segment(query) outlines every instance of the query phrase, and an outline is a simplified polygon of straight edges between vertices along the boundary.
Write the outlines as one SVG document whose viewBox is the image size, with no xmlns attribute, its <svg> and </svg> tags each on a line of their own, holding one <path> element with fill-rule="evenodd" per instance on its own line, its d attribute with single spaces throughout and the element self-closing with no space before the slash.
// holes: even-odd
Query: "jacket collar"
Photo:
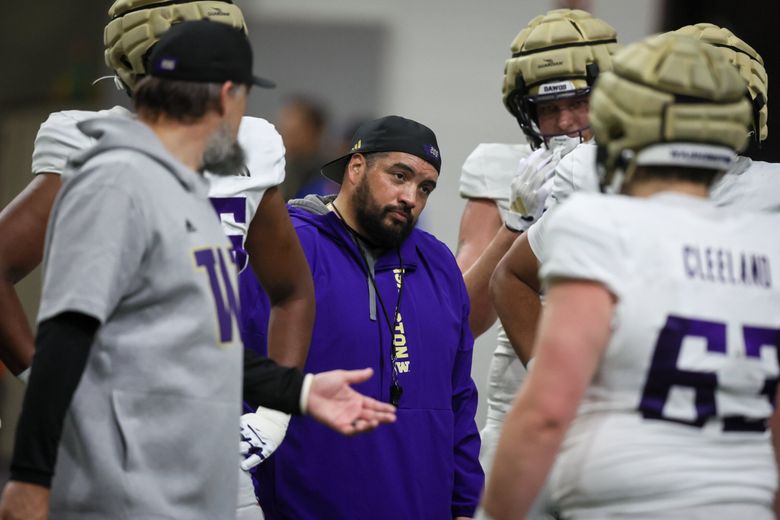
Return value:
<svg viewBox="0 0 780 520">
<path fill-rule="evenodd" d="M 314 198 L 310 196 L 305 199 L 306 203 L 295 201 L 290 201 L 290 213 L 318 228 L 321 232 L 326 234 L 343 247 L 360 263 L 364 262 L 361 251 L 344 224 L 335 212 L 324 209 L 330 200 L 319 197 Z M 403 242 L 399 250 L 402 263 L 405 269 L 410 272 L 416 270 L 419 260 L 418 237 L 421 231 L 414 229 L 407 239 Z M 379 271 L 395 269 L 399 267 L 399 256 L 395 249 L 382 252 L 376 258 L 375 270 Z"/>
</svg>

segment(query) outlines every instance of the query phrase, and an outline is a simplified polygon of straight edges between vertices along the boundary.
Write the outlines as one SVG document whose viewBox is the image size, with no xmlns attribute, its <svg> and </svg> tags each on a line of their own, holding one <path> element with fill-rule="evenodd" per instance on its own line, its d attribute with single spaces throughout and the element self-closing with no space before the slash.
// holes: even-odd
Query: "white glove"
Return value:
<svg viewBox="0 0 780 520">
<path fill-rule="evenodd" d="M 521 160 L 518 166 L 518 172 L 511 183 L 510 206 L 504 217 L 504 224 L 512 230 L 521 232 L 525 231 L 535 222 L 539 219 L 544 211 L 547 198 L 552 190 L 554 173 L 561 156 L 558 151 L 551 152 L 545 148 L 540 148 L 531 153 L 528 157 Z"/>
<path fill-rule="evenodd" d="M 249 413 L 242 415 L 240 419 L 241 431 L 240 452 L 244 459 L 240 465 L 244 471 L 248 471 L 262 462 L 267 458 L 278 448 L 285 436 L 290 418 L 289 414 L 266 408 L 260 406 L 255 413 Z"/>
</svg>

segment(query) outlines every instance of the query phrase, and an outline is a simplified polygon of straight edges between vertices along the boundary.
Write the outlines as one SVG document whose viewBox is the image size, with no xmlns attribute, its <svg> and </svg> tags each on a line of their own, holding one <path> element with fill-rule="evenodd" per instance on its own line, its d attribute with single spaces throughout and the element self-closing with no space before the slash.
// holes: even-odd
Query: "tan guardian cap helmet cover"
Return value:
<svg viewBox="0 0 780 520">
<path fill-rule="evenodd" d="M 729 30 L 710 23 L 699 23 L 680 28 L 675 32 L 693 37 L 716 47 L 732 64 L 736 66 L 740 74 L 747 83 L 749 95 L 753 106 L 753 136 L 756 142 L 763 142 L 768 136 L 768 78 L 763 59 L 757 51 Z"/>
<path fill-rule="evenodd" d="M 737 71 L 716 48 L 674 32 L 650 37 L 627 47 L 615 56 L 612 71 L 602 74 L 597 81 L 591 97 L 590 120 L 599 149 L 598 158 L 602 185 L 618 189 L 621 183 L 630 179 L 637 165 L 674 165 L 725 170 L 747 144 L 751 115 L 750 103 L 744 95 L 745 83 Z"/>
<path fill-rule="evenodd" d="M 108 14 L 112 19 L 104 29 L 105 63 L 114 70 L 119 79 L 129 92 L 145 73 L 145 61 L 151 48 L 172 25 L 180 22 L 206 19 L 227 24 L 238 29 L 247 30 L 241 10 L 229 0 L 172 1 L 154 0 L 116 0 L 109 9 Z"/>
<path fill-rule="evenodd" d="M 551 82 L 565 82 L 571 85 L 566 95 L 586 95 L 599 73 L 611 69 L 612 55 L 618 48 L 616 31 L 607 23 L 582 10 L 556 9 L 534 18 L 516 37 L 511 46 L 512 56 L 505 64 L 502 94 L 504 105 L 517 118 L 519 125 L 534 148 L 541 146 L 543 139 L 538 129 L 534 110 L 530 98 L 541 94 L 540 87 Z"/>
</svg>

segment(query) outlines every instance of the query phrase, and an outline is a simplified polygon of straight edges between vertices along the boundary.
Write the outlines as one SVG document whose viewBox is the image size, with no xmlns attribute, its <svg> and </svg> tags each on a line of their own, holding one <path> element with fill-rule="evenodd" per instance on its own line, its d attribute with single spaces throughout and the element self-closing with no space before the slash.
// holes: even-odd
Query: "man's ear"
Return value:
<svg viewBox="0 0 780 520">
<path fill-rule="evenodd" d="M 236 94 L 238 85 L 231 81 L 227 81 L 221 84 L 220 91 L 218 111 L 220 117 L 224 115 L 226 111 L 227 105 L 230 101 Z"/>
<path fill-rule="evenodd" d="M 363 175 L 365 175 L 367 166 L 366 157 L 362 154 L 356 153 L 351 156 L 346 168 L 343 181 L 341 182 L 347 181 L 351 184 L 356 185 Z"/>
</svg>

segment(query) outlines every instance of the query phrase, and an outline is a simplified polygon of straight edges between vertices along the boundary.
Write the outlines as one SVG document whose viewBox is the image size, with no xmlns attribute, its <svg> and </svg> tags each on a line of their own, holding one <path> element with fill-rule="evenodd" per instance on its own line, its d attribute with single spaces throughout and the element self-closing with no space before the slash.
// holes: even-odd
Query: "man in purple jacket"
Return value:
<svg viewBox="0 0 780 520">
<path fill-rule="evenodd" d="M 311 196 L 290 203 L 290 214 L 314 276 L 317 314 L 305 371 L 372 366 L 377 374 L 372 380 L 355 387 L 360 392 L 397 406 L 397 423 L 358 438 L 342 438 L 306 417 L 292 417 L 285 441 L 271 458 L 257 468 L 256 489 L 267 519 L 434 519 L 471 518 L 476 508 L 484 479 L 478 460 L 479 438 L 474 419 L 478 395 L 470 375 L 473 339 L 468 326 L 469 302 L 461 274 L 449 249 L 431 235 L 414 227 L 436 183 L 442 163 L 434 133 L 422 124 L 395 115 L 362 124 L 353 137 L 350 153 L 323 166 L 322 174 L 342 185 L 336 197 Z M 245 304 L 243 322 L 246 344 L 261 348 L 268 315 Z M 245 294 L 258 292 L 257 285 L 248 269 L 241 284 Z"/>
</svg>

